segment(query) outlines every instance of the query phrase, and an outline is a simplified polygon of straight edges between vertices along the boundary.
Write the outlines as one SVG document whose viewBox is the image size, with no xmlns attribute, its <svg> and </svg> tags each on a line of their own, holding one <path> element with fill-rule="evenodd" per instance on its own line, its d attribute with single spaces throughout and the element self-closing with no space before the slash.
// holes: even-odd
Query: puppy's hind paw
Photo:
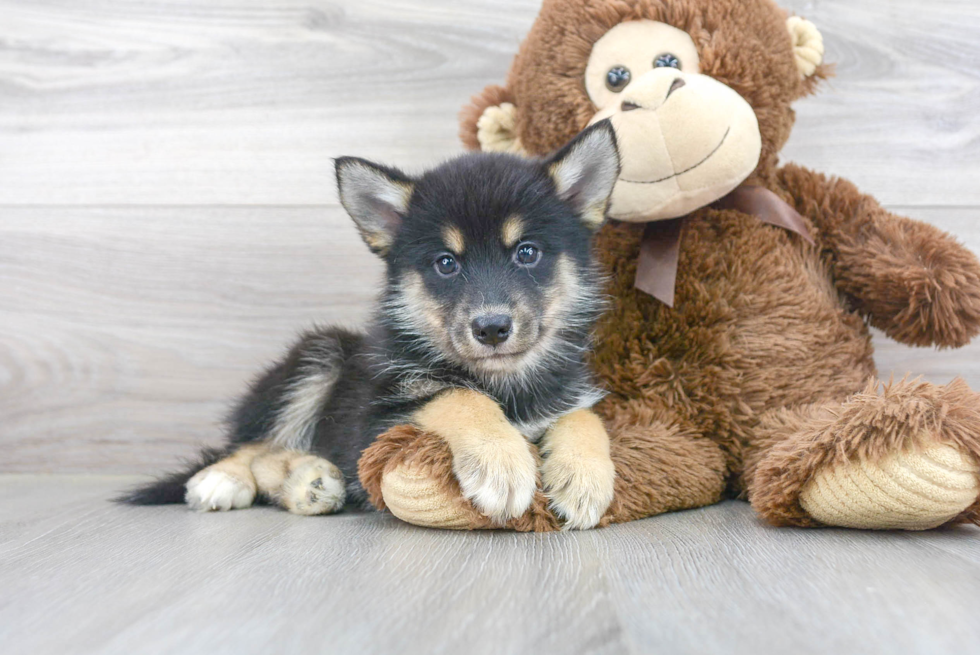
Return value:
<svg viewBox="0 0 980 655">
<path fill-rule="evenodd" d="M 344 479 L 340 470 L 328 460 L 312 456 L 307 460 L 297 465 L 283 484 L 282 493 L 282 503 L 290 513 L 308 516 L 333 513 L 340 510 L 345 503 L 346 491 Z"/>
<path fill-rule="evenodd" d="M 186 484 L 185 502 L 193 509 L 200 511 L 224 511 L 245 508 L 251 506 L 254 500 L 256 492 L 254 483 L 244 481 L 225 472 L 209 467 L 198 472 Z"/>
<path fill-rule="evenodd" d="M 615 471 L 613 463 L 609 458 L 590 457 L 580 458 L 557 452 L 546 458 L 542 468 L 542 477 L 545 494 L 550 500 L 550 506 L 555 513 L 564 520 L 564 529 L 587 529 L 596 526 L 613 499 Z"/>
</svg>

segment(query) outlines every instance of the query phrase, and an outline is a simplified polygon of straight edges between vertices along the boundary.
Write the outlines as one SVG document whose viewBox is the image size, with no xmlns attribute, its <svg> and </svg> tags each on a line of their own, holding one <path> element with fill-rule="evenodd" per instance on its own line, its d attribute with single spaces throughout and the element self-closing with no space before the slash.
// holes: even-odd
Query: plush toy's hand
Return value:
<svg viewBox="0 0 980 655">
<path fill-rule="evenodd" d="M 537 486 L 537 463 L 526 440 L 508 421 L 499 406 L 489 398 L 471 390 L 455 390 L 440 395 L 420 409 L 413 417 L 414 423 L 424 430 L 442 437 L 449 446 L 453 456 L 453 470 L 464 496 L 482 513 L 498 524 L 523 515 L 531 505 Z"/>
<path fill-rule="evenodd" d="M 562 518 L 566 529 L 585 529 L 595 527 L 613 500 L 615 468 L 610 457 L 609 439 L 601 420 L 589 410 L 579 410 L 560 418 L 544 437 L 541 446 L 541 452 L 545 459 L 541 469 L 543 485 L 553 511 Z"/>
<path fill-rule="evenodd" d="M 919 346 L 960 347 L 980 332 L 980 263 L 974 255 L 952 237 L 933 226 L 889 213 L 869 196 L 862 194 L 848 181 L 830 179 L 791 164 L 780 171 L 781 181 L 795 198 L 798 211 L 812 221 L 819 231 L 821 244 L 828 253 L 837 287 L 851 298 L 859 312 L 869 317 L 870 323 L 898 342 Z"/>
<path fill-rule="evenodd" d="M 959 347 L 967 344 L 980 330 L 980 265 L 974 255 L 948 235 L 934 227 L 901 217 L 886 215 L 879 233 L 870 237 L 855 254 L 861 256 L 860 251 L 869 247 L 881 251 L 885 243 L 891 247 L 869 268 L 875 277 L 865 289 L 864 280 L 847 279 L 849 287 L 863 290 L 859 305 L 871 318 L 872 324 L 897 341 L 916 346 L 937 345 L 943 347 Z"/>
</svg>

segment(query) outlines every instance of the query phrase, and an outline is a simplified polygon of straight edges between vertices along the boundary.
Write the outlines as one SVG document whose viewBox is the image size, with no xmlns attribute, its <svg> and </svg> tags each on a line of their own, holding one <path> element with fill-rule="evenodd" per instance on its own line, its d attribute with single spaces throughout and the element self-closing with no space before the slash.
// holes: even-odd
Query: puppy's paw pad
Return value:
<svg viewBox="0 0 980 655">
<path fill-rule="evenodd" d="M 564 521 L 564 529 L 586 529 L 595 527 L 612 501 L 614 490 L 615 467 L 609 458 L 562 456 L 556 454 L 546 459 L 542 467 L 542 479 L 545 493 L 550 500 L 550 507 Z"/>
<path fill-rule="evenodd" d="M 537 464 L 526 442 L 522 439 L 503 442 L 487 442 L 480 447 L 455 455 L 453 467 L 463 495 L 472 502 L 476 509 L 496 523 L 502 525 L 508 520 L 523 515 L 531 505 L 537 486 Z"/>
<path fill-rule="evenodd" d="M 283 485 L 283 500 L 286 507 L 290 512 L 301 515 L 316 515 L 333 513 L 341 509 L 346 499 L 346 491 L 343 475 L 337 467 L 326 459 L 313 458 L 299 466 L 292 472 Z"/>
<path fill-rule="evenodd" d="M 255 487 L 225 472 L 211 468 L 205 468 L 190 479 L 186 485 L 185 502 L 193 509 L 200 511 L 224 511 L 245 508 L 251 506 L 255 497 Z"/>
</svg>

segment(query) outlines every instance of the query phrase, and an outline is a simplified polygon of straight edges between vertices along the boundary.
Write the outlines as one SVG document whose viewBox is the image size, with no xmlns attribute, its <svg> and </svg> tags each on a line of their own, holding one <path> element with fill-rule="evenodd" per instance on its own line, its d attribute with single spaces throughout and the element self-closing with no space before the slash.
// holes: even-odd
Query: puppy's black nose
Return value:
<svg viewBox="0 0 980 655">
<path fill-rule="evenodd" d="M 474 337 L 481 343 L 488 345 L 495 346 L 506 341 L 511 333 L 512 325 L 512 320 L 510 316 L 499 314 L 480 316 L 473 320 L 471 326 Z"/>
</svg>

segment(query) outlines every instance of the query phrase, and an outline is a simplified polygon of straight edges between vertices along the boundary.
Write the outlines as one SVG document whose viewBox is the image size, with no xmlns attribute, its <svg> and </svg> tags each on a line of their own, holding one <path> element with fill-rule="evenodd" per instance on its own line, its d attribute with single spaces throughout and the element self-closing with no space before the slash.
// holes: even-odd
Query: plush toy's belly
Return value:
<svg viewBox="0 0 980 655">
<path fill-rule="evenodd" d="M 845 397 L 861 388 L 874 371 L 870 335 L 861 317 L 850 311 L 833 286 L 830 273 L 816 249 L 807 245 L 799 236 L 746 217 L 710 212 L 703 218 L 689 220 L 683 231 L 674 308 L 668 307 L 632 287 L 642 225 L 614 224 L 604 227 L 597 244 L 612 277 L 613 308 L 603 316 L 598 327 L 594 362 L 597 373 L 616 398 L 665 402 L 706 431 L 715 434 L 737 432 L 763 410 Z"/>
</svg>

